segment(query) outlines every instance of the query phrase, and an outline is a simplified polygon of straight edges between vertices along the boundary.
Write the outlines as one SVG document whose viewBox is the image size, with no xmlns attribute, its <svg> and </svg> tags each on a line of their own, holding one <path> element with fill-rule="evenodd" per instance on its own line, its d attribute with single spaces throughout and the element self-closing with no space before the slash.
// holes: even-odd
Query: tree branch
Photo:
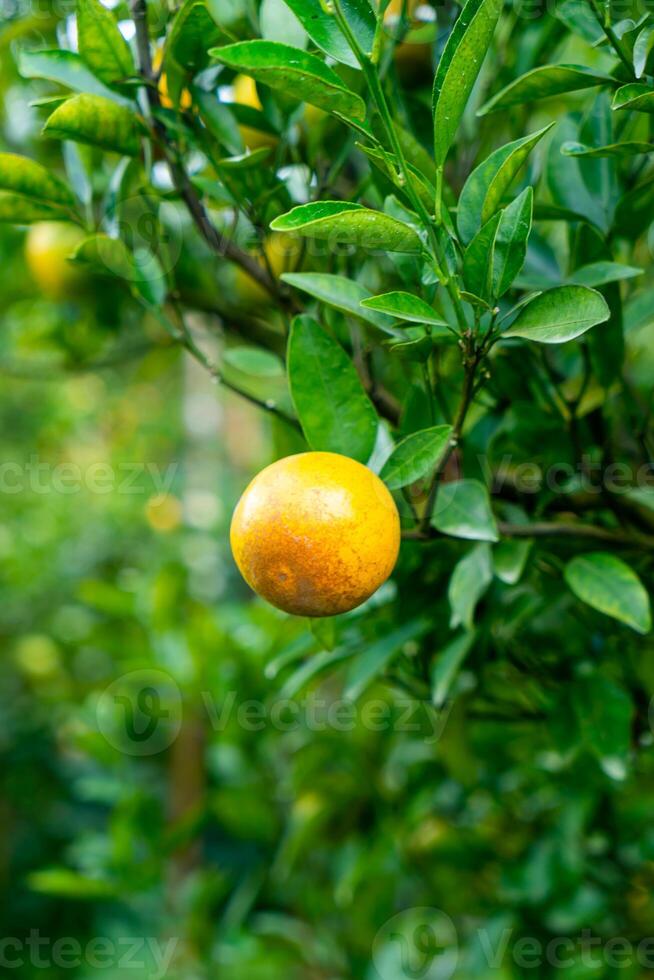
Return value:
<svg viewBox="0 0 654 980">
<path fill-rule="evenodd" d="M 182 198 L 198 230 L 211 249 L 220 257 L 227 258 L 237 264 L 272 296 L 277 300 L 281 299 L 280 291 L 275 281 L 256 259 L 218 231 L 211 221 L 176 152 L 172 152 L 165 127 L 155 118 L 155 112 L 161 105 L 159 94 L 152 66 L 147 15 L 147 0 L 128 0 L 134 24 L 137 50 L 140 71 L 145 83 L 144 87 L 155 133 L 163 149 L 174 186 Z"/>
</svg>

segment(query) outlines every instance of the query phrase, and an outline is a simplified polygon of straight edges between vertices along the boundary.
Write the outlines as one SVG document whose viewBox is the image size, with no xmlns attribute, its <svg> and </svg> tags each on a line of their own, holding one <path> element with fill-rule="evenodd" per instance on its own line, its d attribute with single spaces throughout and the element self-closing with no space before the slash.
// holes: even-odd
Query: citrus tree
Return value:
<svg viewBox="0 0 654 980">
<path fill-rule="evenodd" d="M 302 621 L 290 644 L 267 645 L 269 689 L 288 699 L 319 683 L 357 709 L 381 690 L 391 705 L 390 735 L 349 739 L 348 781 L 325 761 L 347 737 L 323 739 L 289 822 L 277 870 L 288 869 L 315 840 L 319 867 L 333 837 L 342 845 L 343 867 L 324 875 L 345 905 L 318 902 L 307 916 L 342 915 L 350 894 L 363 901 L 351 929 L 339 921 L 339 955 L 313 950 L 315 975 L 364 975 L 375 933 L 398 908 L 434 906 L 459 922 L 466 976 L 521 976 L 513 960 L 493 968 L 466 915 L 483 923 L 487 938 L 508 927 L 543 939 L 592 926 L 600 936 L 641 939 L 651 919 L 650 745 L 652 547 L 654 536 L 651 429 L 654 307 L 650 263 L 654 175 L 650 166 L 654 71 L 654 24 L 649 13 L 596 3 L 563 3 L 535 20 L 492 0 L 437 6 L 355 0 L 188 0 L 176 10 L 141 0 L 110 9 L 96 0 L 78 0 L 75 9 L 47 21 L 48 44 L 35 47 L 19 18 L 10 26 L 13 63 L 42 119 L 42 137 L 26 152 L 0 154 L 0 220 L 27 230 L 26 257 L 33 276 L 55 298 L 79 296 L 82 307 L 111 305 L 116 327 L 96 342 L 60 343 L 63 366 L 123 349 L 126 325 L 153 344 L 186 352 L 216 382 L 255 405 L 267 417 L 271 459 L 308 451 L 338 454 L 370 468 L 393 496 L 401 519 L 403 546 L 391 581 L 351 613 Z M 384 743 L 386 753 L 368 794 L 356 786 L 360 755 Z M 606 957 L 587 963 L 575 940 L 566 976 L 612 976 Z M 373 889 L 359 886 L 364 867 L 385 884 L 378 911 Z M 398 718 L 406 699 L 421 720 L 408 737 Z M 296 909 L 309 868 L 293 877 L 288 900 Z M 374 827 L 373 856 L 364 863 L 361 826 Z M 383 936 L 375 970 L 395 970 Z M 355 799 L 359 818 L 339 825 L 339 813 Z M 384 864 L 394 833 L 401 836 L 400 854 Z"/>
</svg>

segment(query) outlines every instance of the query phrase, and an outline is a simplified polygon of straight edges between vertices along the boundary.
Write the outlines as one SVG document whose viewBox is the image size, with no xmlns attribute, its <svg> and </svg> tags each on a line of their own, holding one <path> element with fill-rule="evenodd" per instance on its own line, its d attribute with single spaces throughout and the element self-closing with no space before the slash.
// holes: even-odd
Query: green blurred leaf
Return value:
<svg viewBox="0 0 654 980">
<path fill-rule="evenodd" d="M 70 214 L 61 208 L 33 198 L 7 191 L 0 191 L 0 223 L 29 224 L 41 221 L 70 221 Z"/>
<path fill-rule="evenodd" d="M 584 266 L 574 271 L 569 278 L 570 282 L 591 287 L 598 287 L 611 283 L 633 278 L 642 275 L 644 270 L 639 268 L 609 261 L 598 261 Z"/>
<path fill-rule="evenodd" d="M 301 316 L 294 319 L 289 340 L 288 357 L 289 384 L 294 404 L 306 438 L 312 449 L 341 453 L 365 463 L 371 456 L 375 443 L 378 425 L 377 414 L 365 391 L 353 364 L 340 345 L 325 332 L 316 321 L 307 316 Z"/>
<path fill-rule="evenodd" d="M 495 575 L 505 584 L 514 585 L 521 579 L 533 542 L 527 539 L 504 539 L 493 548 L 493 562 Z"/>
<path fill-rule="evenodd" d="M 25 157 L 10 153 L 0 153 L 0 190 L 13 192 L 35 200 L 57 205 L 70 206 L 74 205 L 75 199 L 66 185 L 48 169 L 40 164 Z"/>
<path fill-rule="evenodd" d="M 593 608 L 626 624 L 639 633 L 648 633 L 651 628 L 651 618 L 649 597 L 639 577 L 626 563 L 609 553 L 598 552 L 579 556 L 573 559 L 566 565 L 564 574 L 567 584 L 577 597 Z"/>
<path fill-rule="evenodd" d="M 511 326 L 502 336 L 507 337 L 519 337 L 541 343 L 557 344 L 571 340 L 583 334 L 594 326 L 609 320 L 610 312 L 605 299 L 600 293 L 583 286 L 572 285 L 559 287 L 538 295 L 523 307 Z"/>
<path fill-rule="evenodd" d="M 36 51 L 20 50 L 17 55 L 17 63 L 20 74 L 25 78 L 41 78 L 56 82 L 72 90 L 87 94 L 102 96 L 123 105 L 129 104 L 128 100 L 106 86 L 94 75 L 80 55 L 66 50 Z"/>
<path fill-rule="evenodd" d="M 491 508 L 490 499 L 486 487 L 478 481 L 470 479 L 464 479 L 441 484 L 438 493 L 431 524 L 442 533 L 455 537 L 484 541 L 495 541 L 499 540 L 496 522 Z"/>
<path fill-rule="evenodd" d="M 488 543 L 482 542 L 476 546 L 458 562 L 453 571 L 448 588 L 448 597 L 451 609 L 450 628 L 453 630 L 462 625 L 466 630 L 472 630 L 475 610 L 478 603 L 492 582 L 493 576 L 491 550 Z"/>
<path fill-rule="evenodd" d="M 406 643 L 416 640 L 429 629 L 429 620 L 424 617 L 419 617 L 402 624 L 392 631 L 368 644 L 365 650 L 354 659 L 347 676 L 344 693 L 346 699 L 356 701 L 373 681 L 383 673 L 394 656 L 398 654 Z"/>
<path fill-rule="evenodd" d="M 654 90 L 647 85 L 635 83 L 631 83 L 620 87 L 615 93 L 613 99 L 612 108 L 614 111 L 625 110 L 636 111 L 648 113 L 654 113 Z"/>
<path fill-rule="evenodd" d="M 437 708 L 442 707 L 446 702 L 453 683 L 466 657 L 472 648 L 476 638 L 475 630 L 470 630 L 457 637 L 445 646 L 442 650 L 437 653 L 431 676 L 432 694 L 432 701 Z"/>
<path fill-rule="evenodd" d="M 561 147 L 561 152 L 567 156 L 597 158 L 614 158 L 618 159 L 629 156 L 651 153 L 654 149 L 654 144 L 632 141 L 628 141 L 601 146 L 591 147 L 575 141 L 565 141 Z"/>
<path fill-rule="evenodd" d="M 576 65 L 545 65 L 533 69 L 512 82 L 488 101 L 478 112 L 479 116 L 554 96 L 603 85 L 616 84 L 610 76 L 599 73 L 592 69 Z"/>
</svg>

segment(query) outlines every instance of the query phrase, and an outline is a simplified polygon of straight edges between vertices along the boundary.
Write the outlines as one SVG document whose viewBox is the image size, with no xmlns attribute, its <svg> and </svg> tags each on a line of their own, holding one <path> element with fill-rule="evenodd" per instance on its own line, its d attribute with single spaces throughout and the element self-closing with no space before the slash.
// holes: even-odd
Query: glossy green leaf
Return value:
<svg viewBox="0 0 654 980">
<path fill-rule="evenodd" d="M 443 166 L 453 141 L 469 97 L 492 39 L 502 8 L 498 0 L 467 0 L 447 41 L 436 72 L 433 94 L 434 137 L 435 155 L 437 166 Z"/>
<path fill-rule="evenodd" d="M 358 60 L 351 49 L 334 16 L 326 12 L 319 0 L 285 0 L 286 4 L 293 12 L 318 48 L 337 61 L 355 68 L 360 68 Z M 341 0 L 341 6 L 348 22 L 363 51 L 369 54 L 372 50 L 375 32 L 375 18 L 371 7 L 367 0 Z"/>
<path fill-rule="evenodd" d="M 496 522 L 491 508 L 490 499 L 486 487 L 478 481 L 469 478 L 442 484 L 439 488 L 431 524 L 440 532 L 459 538 L 487 541 L 498 541 L 498 532 Z"/>
<path fill-rule="evenodd" d="M 314 319 L 301 315 L 294 320 L 289 340 L 288 355 L 288 370 L 291 395 L 307 441 L 312 449 L 341 453 L 366 463 L 374 450 L 378 424 L 377 414 L 364 389 L 353 363 L 339 344 L 326 333 Z"/>
<path fill-rule="evenodd" d="M 493 547 L 493 563 L 495 575 L 505 584 L 514 585 L 521 579 L 533 542 L 528 539 L 516 539 L 504 539 Z"/>
<path fill-rule="evenodd" d="M 542 343 L 562 343 L 578 337 L 596 325 L 604 322 L 609 319 L 610 311 L 605 299 L 601 294 L 584 286 L 572 285 L 564 285 L 537 295 L 533 300 L 523 307 L 510 328 L 504 333 L 503 337 L 518 337 Z"/>
<path fill-rule="evenodd" d="M 651 54 L 654 49 L 654 25 L 648 24 L 642 28 L 638 35 L 634 44 L 633 51 L 633 61 L 636 78 L 641 78 L 645 71 Z"/>
<path fill-rule="evenodd" d="M 447 327 L 446 322 L 425 302 L 412 294 L 401 291 L 395 291 L 382 294 L 363 300 L 361 304 L 365 309 L 387 314 L 399 320 L 442 328 Z"/>
<path fill-rule="evenodd" d="M 651 618 L 649 597 L 640 579 L 630 566 L 615 556 L 603 551 L 579 556 L 573 559 L 566 565 L 564 574 L 566 582 L 576 596 L 591 607 L 626 624 L 643 635 L 651 630 Z"/>
<path fill-rule="evenodd" d="M 483 115 L 554 96 L 602 85 L 616 84 L 611 77 L 582 66 L 574 65 L 544 65 L 536 68 L 515 80 L 494 96 L 479 110 L 478 115 Z"/>
<path fill-rule="evenodd" d="M 499 208 L 506 193 L 534 147 L 550 129 L 551 124 L 535 133 L 506 145 L 493 152 L 488 158 L 473 171 L 464 186 L 459 199 L 457 221 L 460 237 L 464 244 L 469 243 L 482 225 L 486 223 Z"/>
<path fill-rule="evenodd" d="M 46 220 L 55 221 L 70 221 L 70 215 L 59 206 L 52 205 L 38 199 L 7 191 L 0 191 L 0 223 L 28 224 Z"/>
<path fill-rule="evenodd" d="M 431 677 L 432 695 L 432 701 L 436 708 L 442 707 L 446 702 L 453 684 L 467 656 L 471 650 L 476 638 L 476 633 L 472 630 L 464 633 L 454 639 L 437 653 Z"/>
<path fill-rule="evenodd" d="M 575 283 L 591 287 L 599 287 L 610 283 L 632 278 L 642 275 L 644 270 L 639 268 L 609 261 L 598 261 L 582 267 L 574 271 L 569 277 L 569 281 Z"/>
<path fill-rule="evenodd" d="M 367 322 L 386 333 L 396 335 L 400 332 L 392 329 L 392 318 L 365 308 L 364 302 L 371 293 L 357 282 L 342 276 L 324 273 L 286 273 L 281 277 L 284 282 L 349 315 L 353 315 Z"/>
<path fill-rule="evenodd" d="M 652 208 L 654 208 L 654 176 L 650 175 L 641 183 L 623 195 L 618 202 L 615 209 L 613 224 L 614 231 L 618 235 L 635 239 L 645 232 L 652 222 Z"/>
<path fill-rule="evenodd" d="M 78 95 L 69 99 L 55 110 L 46 122 L 43 131 L 45 135 L 55 138 L 71 140 L 125 155 L 134 156 L 138 155 L 140 147 L 140 130 L 137 117 L 131 110 L 99 96 L 91 95 Z"/>
<path fill-rule="evenodd" d="M 482 542 L 476 546 L 456 564 L 448 585 L 448 598 L 451 610 L 450 628 L 455 629 L 462 625 L 466 630 L 472 630 L 475 610 L 478 602 L 484 595 L 492 581 L 493 575 L 490 544 Z"/>
<path fill-rule="evenodd" d="M 649 153 L 654 150 L 654 144 L 634 141 L 628 141 L 602 146 L 592 147 L 573 141 L 566 141 L 561 148 L 561 152 L 567 156 L 598 158 L 614 158 L 619 159 L 625 157 Z"/>
<path fill-rule="evenodd" d="M 48 169 L 31 159 L 10 153 L 0 153 L 0 190 L 9 191 L 51 204 L 66 206 L 74 205 L 74 198 L 67 186 Z"/>
<path fill-rule="evenodd" d="M 413 483 L 431 473 L 441 460 L 449 447 L 452 429 L 448 424 L 425 429 L 411 434 L 398 444 L 381 470 L 380 477 L 392 491 Z"/>
<path fill-rule="evenodd" d="M 335 201 L 324 201 L 299 206 L 270 223 L 273 230 L 300 234 L 307 237 L 356 245 L 360 247 L 379 250 L 415 253 L 422 251 L 422 245 L 416 232 L 408 225 L 381 212 L 371 210 L 357 204 Z"/>
<path fill-rule="evenodd" d="M 289 45 L 262 40 L 253 40 L 211 49 L 211 55 L 225 65 L 291 97 L 311 104 L 330 112 L 338 112 L 345 116 L 360 120 L 365 118 L 366 111 L 364 101 L 348 88 L 337 74 L 316 56 Z"/>
<path fill-rule="evenodd" d="M 617 111 L 622 110 L 638 111 L 648 113 L 654 113 L 654 89 L 643 84 L 636 83 L 632 83 L 623 86 L 615 92 L 612 105 L 612 109 Z"/>
<path fill-rule="evenodd" d="M 466 250 L 464 258 L 463 273 L 466 286 L 475 294 L 488 302 L 496 300 L 505 294 L 524 265 L 528 240 L 531 229 L 533 209 L 533 191 L 530 186 L 508 207 L 489 220 L 477 234 Z"/>
<path fill-rule="evenodd" d="M 210 15 L 205 3 L 200 0 L 191 0 L 182 5 L 176 15 L 170 30 L 164 51 L 163 66 L 165 71 L 171 61 L 188 73 L 193 74 L 205 68 L 209 61 L 209 48 L 225 39 L 227 35 L 221 30 Z"/>
<path fill-rule="evenodd" d="M 54 50 L 36 51 L 20 50 L 17 55 L 17 63 L 20 74 L 26 79 L 40 78 L 55 82 L 75 91 L 104 97 L 124 105 L 129 104 L 128 100 L 103 84 L 93 73 L 79 54 L 65 50 Z"/>
<path fill-rule="evenodd" d="M 121 34 L 114 14 L 98 0 L 77 0 L 77 28 L 79 53 L 96 77 L 108 85 L 123 80 L 135 74 L 134 63 L 129 46 Z"/>
<path fill-rule="evenodd" d="M 400 625 L 389 633 L 367 644 L 366 649 L 353 661 L 347 677 L 344 694 L 345 698 L 354 701 L 360 697 L 377 676 L 381 675 L 395 655 L 399 653 L 404 645 L 419 638 L 430 626 L 429 620 L 424 616 Z"/>
</svg>

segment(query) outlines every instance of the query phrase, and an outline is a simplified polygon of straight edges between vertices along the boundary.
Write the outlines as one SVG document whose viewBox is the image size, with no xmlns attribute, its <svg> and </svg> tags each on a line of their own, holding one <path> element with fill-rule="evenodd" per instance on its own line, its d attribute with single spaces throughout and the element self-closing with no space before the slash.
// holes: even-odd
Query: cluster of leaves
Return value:
<svg viewBox="0 0 654 980">
<path fill-rule="evenodd" d="M 654 182 L 650 164 L 654 34 L 650 14 L 615 22 L 599 4 L 559 4 L 554 15 L 525 22 L 493 0 L 435 7 L 421 24 L 410 2 L 187 0 L 173 16 L 143 0 L 110 11 L 96 0 L 78 0 L 76 15 L 57 24 L 58 46 L 35 51 L 14 40 L 15 64 L 46 117 L 37 151 L 0 153 L 0 218 L 9 225 L 73 221 L 85 232 L 71 259 L 121 296 L 120 318 L 142 318 L 149 339 L 178 345 L 220 381 L 271 415 L 271 456 L 309 448 L 347 453 L 377 470 L 398 499 L 406 540 L 394 581 L 357 613 L 301 629 L 257 608 L 227 614 L 220 630 L 204 611 L 183 643 L 203 652 L 191 673 L 181 653 L 152 655 L 174 673 L 192 702 L 204 680 L 219 697 L 237 687 L 294 698 L 316 688 L 362 705 L 373 695 L 410 699 L 448 719 L 435 746 L 420 732 L 268 733 L 256 753 L 252 736 L 233 725 L 214 761 L 226 789 L 203 798 L 202 817 L 217 813 L 219 876 L 196 868 L 200 908 L 189 943 L 209 956 L 210 909 L 224 907 L 223 926 L 242 942 L 233 970 L 265 969 L 265 951 L 298 944 L 271 968 L 299 975 L 366 975 L 374 935 L 400 905 L 439 906 L 461 923 L 465 970 L 479 978 L 485 966 L 470 923 L 546 937 L 592 925 L 600 935 L 639 935 L 648 928 L 650 749 L 648 706 L 654 683 L 648 663 L 654 510 L 651 422 L 654 301 L 649 254 Z M 93 854 L 93 871 L 113 893 L 140 891 L 126 870 L 129 860 Z M 225 852 L 241 837 L 257 850 L 238 857 L 249 873 L 239 885 Z M 284 785 L 273 828 L 255 812 L 273 797 L 270 770 Z M 239 104 L 236 82 L 254 78 L 260 105 Z M 185 821 L 165 855 L 199 836 L 198 822 Z M 574 961 L 570 977 L 609 976 L 608 967 Z M 35 158 L 55 141 L 63 144 L 63 168 Z M 129 633 L 133 623 L 121 604 L 104 612 Z M 205 665 L 216 645 L 228 651 L 215 671 Z M 44 892 L 57 894 L 57 877 L 36 881 Z M 249 647 L 256 669 L 235 668 Z M 150 887 L 164 875 L 155 861 Z"/>
</svg>

